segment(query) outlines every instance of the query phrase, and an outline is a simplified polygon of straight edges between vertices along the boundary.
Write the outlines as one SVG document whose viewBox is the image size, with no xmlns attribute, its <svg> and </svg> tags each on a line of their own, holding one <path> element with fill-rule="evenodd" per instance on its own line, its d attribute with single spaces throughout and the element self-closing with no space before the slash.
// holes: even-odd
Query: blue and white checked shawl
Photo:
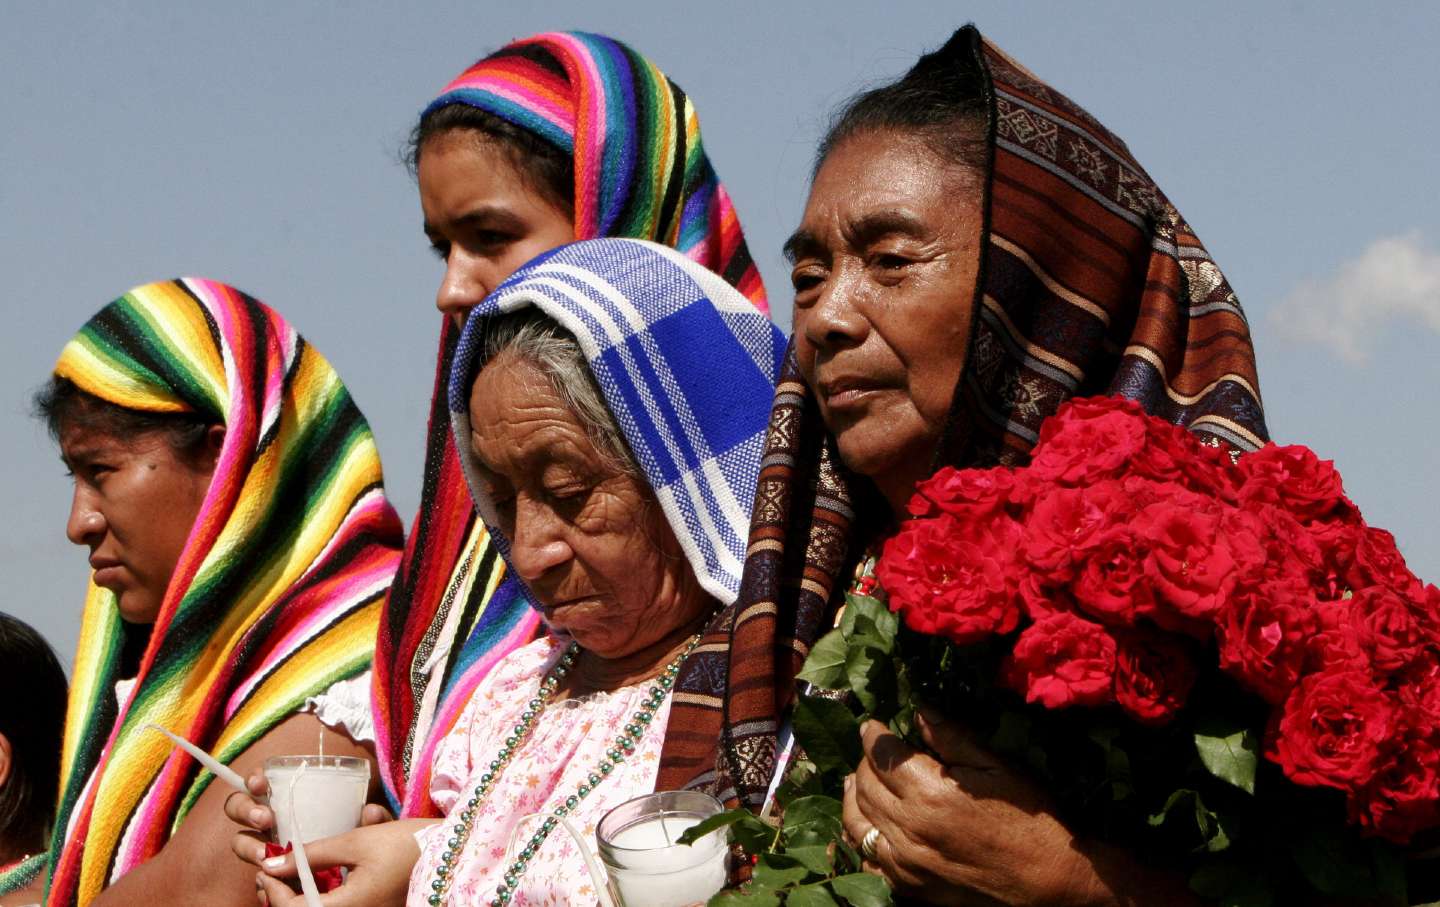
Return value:
<svg viewBox="0 0 1440 907">
<path fill-rule="evenodd" d="M 785 346 L 785 336 L 743 296 L 720 277 L 668 247 L 639 239 L 599 239 L 569 244 L 540 256 L 517 271 L 470 313 L 452 363 L 448 396 L 456 447 L 478 511 L 508 561 L 510 544 L 499 530 L 495 510 L 477 478 L 468 411 L 470 389 L 480 369 L 487 324 L 497 317 L 534 305 L 574 335 L 612 413 L 703 588 L 723 604 L 732 603 L 738 594 L 769 412 Z"/>
</svg>

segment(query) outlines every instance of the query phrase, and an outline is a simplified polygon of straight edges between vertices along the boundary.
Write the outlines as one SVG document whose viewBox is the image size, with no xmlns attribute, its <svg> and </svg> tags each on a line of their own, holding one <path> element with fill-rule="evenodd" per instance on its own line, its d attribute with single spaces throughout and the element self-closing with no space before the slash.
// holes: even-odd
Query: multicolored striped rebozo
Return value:
<svg viewBox="0 0 1440 907">
<path fill-rule="evenodd" d="M 224 425 L 226 434 L 210 487 L 172 577 L 130 695 L 120 703 L 114 696 L 125 628 L 110 591 L 89 586 L 68 711 L 48 904 L 85 905 L 109 882 L 157 853 L 212 778 L 159 734 L 143 729 L 151 721 L 179 733 L 228 762 L 319 691 L 370 666 L 380 603 L 398 563 L 402 526 L 384 494 L 379 457 L 368 425 L 332 367 L 276 313 L 231 287 L 207 280 L 185 279 L 139 287 L 105 307 L 65 346 L 54 372 L 92 395 L 134 410 L 198 412 Z"/>
</svg>

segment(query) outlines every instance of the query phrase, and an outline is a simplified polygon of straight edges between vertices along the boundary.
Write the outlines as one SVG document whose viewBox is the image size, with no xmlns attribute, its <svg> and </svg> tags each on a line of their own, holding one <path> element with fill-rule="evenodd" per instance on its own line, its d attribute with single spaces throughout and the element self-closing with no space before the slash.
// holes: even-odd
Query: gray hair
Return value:
<svg viewBox="0 0 1440 907">
<path fill-rule="evenodd" d="M 636 459 L 607 406 L 576 338 L 551 318 L 532 306 L 522 310 L 493 320 L 487 327 L 482 350 L 482 361 L 489 364 L 502 354 L 508 352 L 537 367 L 575 415 L 603 459 L 616 470 L 637 479 L 643 478 Z"/>
</svg>

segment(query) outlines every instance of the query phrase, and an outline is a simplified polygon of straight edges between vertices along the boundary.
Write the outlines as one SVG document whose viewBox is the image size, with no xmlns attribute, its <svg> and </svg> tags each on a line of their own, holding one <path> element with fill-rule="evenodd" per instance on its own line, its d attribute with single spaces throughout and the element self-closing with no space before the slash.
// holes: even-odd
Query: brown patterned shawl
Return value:
<svg viewBox="0 0 1440 907">
<path fill-rule="evenodd" d="M 1025 70 L 967 26 L 955 33 L 935 57 L 982 73 L 989 107 L 987 137 L 991 160 L 984 199 L 985 224 L 968 355 L 936 465 L 1024 464 L 1043 420 L 1070 396 L 1112 393 L 1136 399 L 1151 412 L 1236 449 L 1252 449 L 1267 440 L 1248 325 L 1234 294 L 1194 233 L 1120 141 L 1081 108 Z M 809 389 L 794 363 L 793 348 L 773 406 L 740 598 L 688 663 L 677 684 L 658 788 L 706 787 L 728 802 L 759 808 L 774 772 L 777 729 L 792 694 L 794 676 L 844 590 L 843 581 L 865 547 L 864 525 L 882 525 L 886 517 L 856 521 L 856 512 L 870 512 L 874 490 L 842 467 Z"/>
</svg>

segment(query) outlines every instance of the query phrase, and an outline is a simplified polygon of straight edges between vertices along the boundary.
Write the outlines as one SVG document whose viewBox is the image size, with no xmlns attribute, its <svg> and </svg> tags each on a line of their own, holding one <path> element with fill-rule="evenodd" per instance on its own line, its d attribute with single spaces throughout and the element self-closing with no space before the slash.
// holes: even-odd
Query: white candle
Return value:
<svg viewBox="0 0 1440 907">
<path fill-rule="evenodd" d="M 265 774 L 270 787 L 269 801 L 275 816 L 278 842 L 283 845 L 294 842 L 297 822 L 304 843 L 344 833 L 358 827 L 369 787 L 370 771 L 368 762 L 361 758 L 326 756 L 287 756 L 268 759 L 265 764 Z"/>
<path fill-rule="evenodd" d="M 674 843 L 681 833 L 720 809 L 718 803 L 702 794 L 691 792 L 667 792 L 648 796 L 616 808 L 600 825 L 601 853 L 609 877 L 611 889 L 622 907 L 681 907 L 703 902 L 724 887 L 727 876 L 728 848 L 724 830 L 709 834 L 692 845 Z M 710 802 L 684 802 L 701 796 Z"/>
</svg>

